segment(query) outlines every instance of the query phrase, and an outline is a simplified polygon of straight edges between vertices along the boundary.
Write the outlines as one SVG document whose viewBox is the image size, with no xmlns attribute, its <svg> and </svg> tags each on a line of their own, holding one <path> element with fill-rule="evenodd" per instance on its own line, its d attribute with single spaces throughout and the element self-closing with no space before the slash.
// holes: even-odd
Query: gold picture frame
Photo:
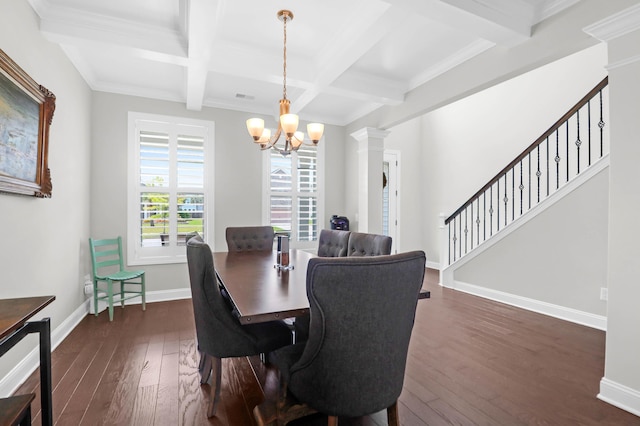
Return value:
<svg viewBox="0 0 640 426">
<path fill-rule="evenodd" d="M 55 108 L 56 96 L 44 87 L 38 84 L 4 52 L 0 48 L 0 191 L 43 198 L 50 198 L 52 193 L 52 185 L 50 171 L 48 165 L 48 147 L 49 131 Z"/>
</svg>

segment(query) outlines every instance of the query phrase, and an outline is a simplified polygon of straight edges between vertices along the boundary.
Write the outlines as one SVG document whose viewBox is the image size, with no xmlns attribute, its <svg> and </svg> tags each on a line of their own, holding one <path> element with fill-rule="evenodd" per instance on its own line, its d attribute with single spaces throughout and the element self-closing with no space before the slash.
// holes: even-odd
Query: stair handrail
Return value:
<svg viewBox="0 0 640 426">
<path fill-rule="evenodd" d="M 519 155 L 498 173 L 486 184 L 455 211 L 455 212 L 445 219 L 445 225 L 447 225 L 457 216 L 462 212 L 483 194 L 488 189 L 493 185 L 510 170 L 512 169 L 525 158 L 544 141 L 555 132 L 577 112 L 581 108 L 587 104 L 595 95 L 608 85 L 608 75 L 599 83 L 573 107 Z"/>
</svg>

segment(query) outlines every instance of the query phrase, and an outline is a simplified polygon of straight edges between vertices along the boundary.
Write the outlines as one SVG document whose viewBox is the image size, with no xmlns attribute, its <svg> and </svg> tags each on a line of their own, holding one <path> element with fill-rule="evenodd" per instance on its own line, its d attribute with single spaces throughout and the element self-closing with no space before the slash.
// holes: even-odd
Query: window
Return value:
<svg viewBox="0 0 640 426">
<path fill-rule="evenodd" d="M 186 261 L 185 238 L 188 233 L 196 231 L 206 236 L 212 227 L 211 218 L 213 196 L 209 195 L 207 188 L 213 188 L 212 179 L 207 176 L 207 165 L 212 164 L 213 142 L 213 123 L 193 120 L 136 113 L 130 112 L 129 117 L 129 148 L 128 245 L 128 264 L 174 263 Z"/>
<path fill-rule="evenodd" d="M 321 169 L 322 146 L 312 147 L 303 146 L 297 151 L 287 156 L 283 156 L 275 150 L 269 150 L 265 155 L 265 169 L 268 174 L 263 205 L 265 223 L 271 224 L 276 232 L 289 233 L 291 240 L 291 246 L 295 248 L 316 248 L 320 222 L 323 216 L 322 201 Z"/>
</svg>

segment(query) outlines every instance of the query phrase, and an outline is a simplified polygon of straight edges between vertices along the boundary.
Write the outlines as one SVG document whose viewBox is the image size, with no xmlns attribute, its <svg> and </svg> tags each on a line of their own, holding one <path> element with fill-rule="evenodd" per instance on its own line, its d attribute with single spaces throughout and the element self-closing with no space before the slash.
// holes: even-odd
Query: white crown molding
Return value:
<svg viewBox="0 0 640 426">
<path fill-rule="evenodd" d="M 572 6 L 581 0 L 547 0 L 543 5 L 541 10 L 539 11 L 540 15 L 535 17 L 533 23 L 538 23 Z"/>
<path fill-rule="evenodd" d="M 352 133 L 351 132 L 351 136 L 358 141 L 367 141 L 370 139 L 383 139 L 391 132 L 387 130 L 378 129 L 370 127 L 366 127 Z"/>
<path fill-rule="evenodd" d="M 633 6 L 602 20 L 583 28 L 583 31 L 589 35 L 601 41 L 607 42 L 636 30 L 640 29 L 640 4 Z"/>
</svg>

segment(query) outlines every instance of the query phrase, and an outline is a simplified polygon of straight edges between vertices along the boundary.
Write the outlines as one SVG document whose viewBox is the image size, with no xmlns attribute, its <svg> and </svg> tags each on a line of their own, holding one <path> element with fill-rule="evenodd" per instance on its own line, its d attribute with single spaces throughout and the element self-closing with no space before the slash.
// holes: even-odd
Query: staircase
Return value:
<svg viewBox="0 0 640 426">
<path fill-rule="evenodd" d="M 442 261 L 444 268 L 453 265 L 498 234 L 502 234 L 527 213 L 589 170 L 603 159 L 608 158 L 609 149 L 605 106 L 608 102 L 608 78 L 606 77 L 518 156 L 490 180 L 452 214 L 444 220 L 443 254 Z"/>
<path fill-rule="evenodd" d="M 440 285 L 606 331 L 606 300 L 601 293 L 606 287 L 608 170 L 609 159 L 608 111 L 608 81 L 606 77 L 533 143 L 447 218 L 442 217 Z"/>
</svg>

